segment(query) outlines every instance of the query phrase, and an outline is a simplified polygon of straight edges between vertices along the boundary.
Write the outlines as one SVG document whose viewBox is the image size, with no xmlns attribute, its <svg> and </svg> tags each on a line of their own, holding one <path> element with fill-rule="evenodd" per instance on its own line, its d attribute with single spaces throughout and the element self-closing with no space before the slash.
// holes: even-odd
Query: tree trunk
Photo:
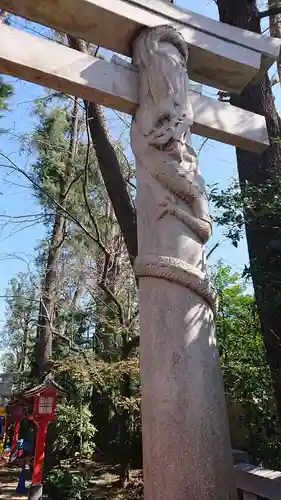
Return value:
<svg viewBox="0 0 281 500">
<path fill-rule="evenodd" d="M 131 263 L 133 264 L 134 260 L 137 255 L 137 227 L 136 212 L 130 198 L 125 180 L 123 176 L 120 164 L 115 151 L 109 138 L 105 120 L 101 106 L 91 102 L 84 101 L 88 122 L 89 129 L 93 146 L 95 149 L 96 155 L 101 173 L 119 225 L 125 241 Z M 67 36 L 70 47 L 81 52 L 88 52 L 86 43 L 71 36 Z"/>
<path fill-rule="evenodd" d="M 272 37 L 281 38 L 281 12 L 276 14 L 269 17 L 270 27 L 270 34 Z M 281 11 L 281 0 L 268 0 L 268 8 L 270 9 L 275 8 L 279 8 Z M 281 52 L 277 61 L 277 68 L 278 72 L 279 82 L 281 85 Z"/>
<path fill-rule="evenodd" d="M 20 372 L 25 372 L 27 359 L 27 350 L 28 332 L 28 322 L 26 321 L 24 325 L 23 333 L 22 348 L 21 359 L 19 369 Z"/>
<path fill-rule="evenodd" d="M 129 481 L 129 474 L 131 455 L 131 438 L 129 428 L 129 424 L 131 416 L 129 409 L 124 409 L 120 412 L 119 421 L 119 444 L 120 450 L 119 454 L 120 466 L 119 476 L 120 482 L 120 487 L 124 488 L 126 480 Z M 124 374 L 120 384 L 120 389 L 121 395 L 125 398 L 130 398 L 131 394 L 131 389 L 130 387 L 131 383 L 130 374 Z"/>
<path fill-rule="evenodd" d="M 281 285 L 281 273 L 280 216 L 264 211 L 262 216 L 255 217 L 255 209 L 260 211 L 259 200 L 255 200 L 255 206 L 247 207 L 245 199 L 246 233 L 249 252 L 251 271 L 267 356 L 275 389 L 279 419 L 281 420 Z M 269 148 L 261 155 L 236 148 L 240 186 L 250 185 L 262 188 L 265 182 L 274 176 L 277 181 L 281 163 L 281 121 L 275 107 L 273 95 L 268 75 L 260 83 L 248 85 L 241 95 L 231 95 L 231 103 L 239 107 L 265 116 L 271 144 Z M 217 0 L 218 7 L 221 21 L 236 26 L 255 32 L 260 33 L 260 24 L 259 13 L 255 0 Z M 279 241 L 278 247 L 271 245 L 273 241 Z M 249 209 L 251 207 L 251 218 Z"/>
<path fill-rule="evenodd" d="M 132 449 L 130 427 L 131 414 L 129 409 L 123 409 L 120 413 L 119 423 L 120 441 L 119 439 L 120 451 L 120 470 L 119 475 L 121 488 L 124 488 L 126 479 L 129 482 L 129 476 L 130 464 L 132 457 Z M 131 378 L 129 373 L 124 373 L 120 385 L 120 392 L 122 397 L 128 399 L 132 396 L 131 387 Z M 130 356 L 135 344 L 129 341 L 126 331 L 122 336 L 122 345 L 121 360 L 127 360 Z"/>
<path fill-rule="evenodd" d="M 137 255 L 137 228 L 136 211 L 130 199 L 126 183 L 121 171 L 121 167 L 116 154 L 109 138 L 105 120 L 101 106 L 96 105 L 95 103 L 84 101 L 85 106 L 87 113 L 88 124 L 93 146 L 95 150 L 101 173 L 120 228 L 123 235 L 132 266 Z M 128 430 L 128 412 L 124 411 L 120 416 L 120 480 L 123 484 L 128 476 L 130 449 Z M 69 44 L 72 48 L 81 52 L 88 52 L 86 43 L 68 35 L 68 40 Z M 130 378 L 128 375 L 125 381 L 121 382 L 121 392 L 123 396 L 130 397 Z M 109 276 L 114 274 L 115 266 L 113 270 L 107 274 L 107 281 L 109 290 L 114 293 L 115 276 Z M 92 399 L 92 411 L 94 414 L 96 405 L 95 398 L 95 391 L 93 388 Z M 104 301 L 108 304 L 112 300 L 110 296 L 106 296 Z"/>
<path fill-rule="evenodd" d="M 63 231 L 65 219 L 61 212 L 58 212 L 55 219 L 47 262 L 46 272 L 42 288 L 38 324 L 38 332 L 39 346 L 38 359 L 39 363 L 38 370 L 41 378 L 49 368 L 49 363 L 52 357 L 52 330 L 54 315 L 55 298 L 57 274 L 58 263 L 60 255 L 61 247 L 63 240 Z"/>
<path fill-rule="evenodd" d="M 45 276 L 43 281 L 39 311 L 37 335 L 38 341 L 37 360 L 38 364 L 37 371 L 40 378 L 49 370 L 52 356 L 53 326 L 55 315 L 55 309 L 58 265 L 61 253 L 61 249 L 64 239 L 64 233 L 66 217 L 61 210 L 57 207 L 52 233 L 48 256 L 47 260 Z M 64 177 L 60 184 L 59 199 L 59 204 L 65 208 L 70 185 L 72 181 L 71 172 L 76 153 L 78 133 L 78 125 L 79 111 L 77 98 L 74 102 L 70 130 L 69 146 Z"/>
</svg>

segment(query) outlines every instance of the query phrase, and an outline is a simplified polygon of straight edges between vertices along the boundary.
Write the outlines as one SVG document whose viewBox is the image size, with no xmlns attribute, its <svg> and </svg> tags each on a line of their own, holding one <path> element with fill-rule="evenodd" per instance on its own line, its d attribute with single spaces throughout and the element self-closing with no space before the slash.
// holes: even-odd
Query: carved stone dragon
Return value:
<svg viewBox="0 0 281 500">
<path fill-rule="evenodd" d="M 170 26 L 160 26 L 155 28 L 144 30 L 135 42 L 133 53 L 133 62 L 139 72 L 139 108 L 133 120 L 131 131 L 132 148 L 137 160 L 138 168 L 142 168 L 158 182 L 162 189 L 157 204 L 157 225 L 167 216 L 172 216 L 175 222 L 180 220 L 179 233 L 184 225 L 188 228 L 185 237 L 189 239 L 190 248 L 196 247 L 198 265 L 189 264 L 189 253 L 182 255 L 166 255 L 163 247 L 157 255 L 153 252 L 140 253 L 134 264 L 137 276 L 156 276 L 177 282 L 191 289 L 203 297 L 214 310 L 215 306 L 215 296 L 206 277 L 203 253 L 203 247 L 211 234 L 211 220 L 209 215 L 205 184 L 198 167 L 197 155 L 190 142 L 190 129 L 193 123 L 193 111 L 188 97 L 189 80 L 187 72 L 188 56 L 187 46 L 180 33 Z"/>
</svg>

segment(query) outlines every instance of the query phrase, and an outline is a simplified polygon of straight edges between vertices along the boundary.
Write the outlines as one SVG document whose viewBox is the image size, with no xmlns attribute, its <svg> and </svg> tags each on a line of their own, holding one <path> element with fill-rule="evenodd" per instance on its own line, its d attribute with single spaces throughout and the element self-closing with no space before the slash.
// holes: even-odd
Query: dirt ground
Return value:
<svg viewBox="0 0 281 500">
<path fill-rule="evenodd" d="M 92 478 L 90 486 L 87 492 L 89 500 L 143 500 L 143 496 L 142 471 L 139 470 L 131 471 L 130 480 L 122 490 L 120 487 L 118 476 L 114 471 L 109 471 L 108 467 L 91 462 L 90 462 L 88 466 L 81 468 L 92 473 Z M 7 468 L 2 460 L 0 458 L 0 500 L 27 500 L 29 495 L 19 495 L 16 492 L 20 470 L 17 468 Z M 80 466 L 78 470 L 73 470 L 74 474 L 79 474 Z M 29 487 L 29 482 L 26 480 L 26 486 Z"/>
<path fill-rule="evenodd" d="M 112 471 L 110 473 L 107 466 L 102 467 L 97 464 L 93 464 L 92 472 L 93 474 L 91 482 L 93 487 L 88 488 L 89 500 L 143 500 L 143 491 L 142 470 L 136 470 L 130 472 L 130 480 L 126 484 L 124 488 L 120 488 L 120 483 L 117 474 Z"/>
<path fill-rule="evenodd" d="M 0 500 L 17 500 L 21 499 L 23 500 L 27 500 L 28 496 L 26 495 L 20 495 L 16 494 L 16 490 L 18 482 L 19 473 L 19 469 L 10 469 L 6 468 L 2 462 L 0 465 Z M 27 485 L 28 487 L 28 482 Z"/>
</svg>

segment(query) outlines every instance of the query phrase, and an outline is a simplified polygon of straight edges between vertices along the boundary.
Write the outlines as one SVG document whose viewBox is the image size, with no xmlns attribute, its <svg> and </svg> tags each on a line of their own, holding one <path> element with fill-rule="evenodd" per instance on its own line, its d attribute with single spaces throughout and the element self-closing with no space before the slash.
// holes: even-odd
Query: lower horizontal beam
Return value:
<svg viewBox="0 0 281 500">
<path fill-rule="evenodd" d="M 80 53 L 62 45 L 26 33 L 0 23 L 0 72 L 91 101 L 133 115 L 137 105 L 137 73 L 133 66 L 129 67 L 95 58 L 89 55 Z M 203 96 L 190 90 L 190 98 L 194 112 L 194 124 L 192 129 L 193 133 L 256 152 L 262 152 L 268 145 L 268 136 L 264 117 L 232 106 L 228 104 Z"/>
<path fill-rule="evenodd" d="M 281 496 L 281 475 L 280 471 L 275 471 L 258 467 L 248 464 L 240 463 L 235 466 L 235 471 L 236 485 L 239 490 L 247 492 L 257 496 L 257 498 L 264 498 L 270 500 L 280 500 Z"/>
</svg>

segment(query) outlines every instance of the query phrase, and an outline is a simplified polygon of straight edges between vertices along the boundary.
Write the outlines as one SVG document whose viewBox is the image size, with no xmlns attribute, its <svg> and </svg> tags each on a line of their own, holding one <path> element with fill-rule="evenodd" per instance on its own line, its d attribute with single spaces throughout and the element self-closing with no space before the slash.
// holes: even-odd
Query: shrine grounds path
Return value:
<svg viewBox="0 0 281 500">
<path fill-rule="evenodd" d="M 23 500 L 27 500 L 28 497 L 24 495 L 17 495 L 16 490 L 18 482 L 19 473 L 19 469 L 9 469 L 3 466 L 3 463 L 0 462 L 0 500 L 17 500 L 21 499 Z"/>
<path fill-rule="evenodd" d="M 82 469 L 91 473 L 91 480 L 87 492 L 89 500 L 127 500 L 131 499 L 138 500 L 143 500 L 143 487 L 142 470 L 131 470 L 129 480 L 123 488 L 120 485 L 119 478 L 114 466 L 103 465 L 89 460 L 80 465 L 78 468 L 70 471 L 75 475 L 81 473 Z M 28 500 L 28 494 L 24 495 L 20 495 L 16 493 L 20 471 L 20 468 L 8 468 L 0 457 L 0 500 Z M 26 487 L 29 488 L 29 481 L 26 481 Z"/>
</svg>

